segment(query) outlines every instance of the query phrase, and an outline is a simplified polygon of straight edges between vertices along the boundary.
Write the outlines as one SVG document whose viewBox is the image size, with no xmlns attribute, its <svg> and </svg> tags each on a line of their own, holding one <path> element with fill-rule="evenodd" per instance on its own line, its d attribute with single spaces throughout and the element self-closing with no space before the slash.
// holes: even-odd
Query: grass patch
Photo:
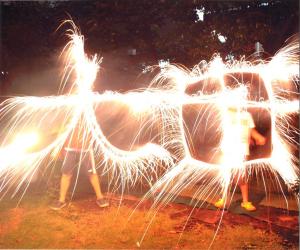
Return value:
<svg viewBox="0 0 300 250">
<path fill-rule="evenodd" d="M 125 203 L 120 206 L 114 201 L 108 209 L 99 209 L 96 205 L 93 198 L 78 200 L 74 201 L 69 207 L 58 212 L 50 210 L 47 205 L 50 200 L 46 198 L 41 199 L 37 196 L 25 198 L 17 209 L 9 205 L 9 200 L 0 211 L 1 224 L 0 237 L 0 248 L 82 248 L 131 249 L 168 249 L 172 248 L 185 249 L 207 249 L 213 240 L 216 230 L 215 226 L 209 226 L 198 222 L 192 227 L 182 232 L 181 229 L 188 216 L 170 217 L 171 213 L 177 213 L 183 207 L 170 206 L 157 213 L 153 220 L 146 208 L 141 208 L 132 213 L 134 206 Z M 226 225 L 222 224 L 216 236 L 211 249 L 284 249 L 281 238 L 276 233 L 271 233 L 266 230 L 256 229 L 249 225 Z M 138 243 L 148 226 L 149 227 L 142 244 L 138 248 Z"/>
</svg>

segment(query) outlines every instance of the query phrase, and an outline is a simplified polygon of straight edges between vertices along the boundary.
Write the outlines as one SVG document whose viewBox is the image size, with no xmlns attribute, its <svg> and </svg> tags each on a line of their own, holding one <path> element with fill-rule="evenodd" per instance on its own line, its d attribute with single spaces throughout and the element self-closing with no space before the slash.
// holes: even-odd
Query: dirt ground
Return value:
<svg viewBox="0 0 300 250">
<path fill-rule="evenodd" d="M 298 249 L 298 231 L 297 227 L 276 228 L 266 221 L 260 220 L 244 215 L 240 215 L 225 211 L 222 217 L 221 211 L 202 208 L 193 209 L 186 205 L 173 203 L 167 205 L 159 211 L 149 211 L 152 201 L 145 201 L 137 207 L 140 199 L 134 196 L 126 195 L 122 198 L 118 195 L 109 195 L 110 207 L 103 209 L 98 208 L 94 201 L 94 197 L 90 195 L 83 197 L 75 197 L 68 207 L 60 211 L 53 211 L 48 208 L 51 198 L 47 195 L 43 197 L 36 194 L 27 194 L 17 206 L 17 201 L 6 198 L 0 202 L 0 248 L 55 248 L 59 249 L 66 248 L 72 249 L 85 248 L 110 249 L 208 249 L 210 245 L 212 249 Z M 288 225 L 297 216 L 297 212 L 288 215 L 282 210 L 276 212 Z"/>
</svg>

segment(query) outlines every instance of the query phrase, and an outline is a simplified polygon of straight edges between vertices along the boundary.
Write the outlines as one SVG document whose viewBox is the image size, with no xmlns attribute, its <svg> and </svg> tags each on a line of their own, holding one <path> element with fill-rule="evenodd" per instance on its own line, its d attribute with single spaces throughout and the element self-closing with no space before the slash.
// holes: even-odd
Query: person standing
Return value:
<svg viewBox="0 0 300 250">
<path fill-rule="evenodd" d="M 70 186 L 72 177 L 75 170 L 79 173 L 80 169 L 83 168 L 85 172 L 88 177 L 96 196 L 96 204 L 101 208 L 109 206 L 108 202 L 104 197 L 101 190 L 99 178 L 96 172 L 94 155 L 91 142 L 91 137 L 85 129 L 83 121 L 84 117 L 83 114 L 80 118 L 78 123 L 66 142 L 63 148 L 64 162 L 63 160 L 62 173 L 60 184 L 59 199 L 51 204 L 50 208 L 54 210 L 59 210 L 67 205 L 66 201 L 66 197 L 68 190 Z"/>
<path fill-rule="evenodd" d="M 232 106 L 226 110 L 225 133 L 223 139 L 223 145 L 221 145 L 222 151 L 222 155 L 221 159 L 223 164 L 233 165 L 238 168 L 243 166 L 243 162 L 249 160 L 250 150 L 249 150 L 251 139 L 253 139 L 257 145 L 264 145 L 266 141 L 265 137 L 260 134 L 255 128 L 255 125 L 252 117 L 250 113 L 244 110 L 239 109 L 239 111 L 236 107 Z M 242 200 L 241 207 L 248 211 L 255 211 L 256 207 L 249 200 L 249 193 L 248 182 L 245 176 L 240 176 L 236 181 L 237 177 L 234 178 L 240 188 L 242 196 Z M 214 205 L 219 208 L 224 207 L 225 199 L 221 197 Z"/>
</svg>

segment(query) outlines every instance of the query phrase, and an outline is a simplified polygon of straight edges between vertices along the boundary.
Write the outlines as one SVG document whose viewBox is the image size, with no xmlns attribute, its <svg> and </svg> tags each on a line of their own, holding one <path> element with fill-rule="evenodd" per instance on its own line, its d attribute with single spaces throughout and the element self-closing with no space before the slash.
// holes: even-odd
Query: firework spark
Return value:
<svg viewBox="0 0 300 250">
<path fill-rule="evenodd" d="M 133 103 L 131 98 L 140 99 L 141 92 L 134 92 L 123 96 L 117 93 L 106 92 L 100 95 L 92 91 L 101 60 L 96 55 L 90 58 L 84 53 L 84 38 L 71 21 L 73 29 L 67 31 L 70 41 L 63 50 L 66 60 L 65 72 L 62 83 L 62 90 L 70 85 L 68 94 L 59 96 L 41 97 L 22 97 L 10 98 L 3 103 L 0 112 L 0 120 L 6 124 L 4 129 L 5 133 L 0 151 L 2 156 L 0 173 L 1 181 L 0 191 L 4 194 L 8 191 L 10 187 L 17 186 L 15 194 L 38 169 L 42 163 L 48 166 L 56 159 L 47 159 L 52 152 L 58 153 L 64 146 L 68 138 L 73 135 L 75 129 L 79 122 L 86 132 L 92 135 L 91 141 L 86 141 L 102 160 L 99 164 L 103 169 L 104 173 L 109 171 L 115 179 L 119 179 L 123 189 L 128 184 L 133 184 L 138 180 L 144 178 L 148 183 L 152 182 L 159 166 L 172 164 L 173 159 L 168 151 L 158 144 L 150 143 L 131 151 L 124 151 L 111 144 L 102 131 L 97 121 L 94 107 L 104 102 L 113 101 L 121 104 L 125 102 L 131 106 L 133 111 L 137 104 Z M 32 152 L 26 150 L 33 139 L 26 137 L 26 145 L 24 140 L 10 143 L 11 138 L 15 135 L 29 130 L 44 136 L 49 134 L 49 129 L 53 134 L 52 142 L 46 139 Z M 70 84 L 70 76 L 75 73 L 75 80 Z M 138 115 L 141 120 L 144 115 L 138 109 Z M 148 98 L 154 98 L 152 93 Z M 152 114 L 153 120 L 156 115 Z M 156 104 L 156 108 L 160 105 Z"/>
<path fill-rule="evenodd" d="M 190 71 L 184 68 L 173 65 L 166 65 L 155 78 L 151 86 L 156 86 L 169 94 L 169 116 L 165 118 L 165 126 L 173 128 L 164 132 L 165 145 L 170 146 L 173 154 L 177 161 L 155 184 L 144 198 L 154 197 L 153 207 L 155 212 L 160 208 L 176 198 L 186 188 L 195 187 L 193 198 L 201 205 L 206 201 L 221 197 L 225 200 L 232 200 L 228 195 L 229 187 L 236 184 L 240 178 L 249 178 L 254 171 L 257 177 L 262 176 L 263 181 L 265 180 L 264 171 L 271 172 L 279 187 L 283 193 L 280 178 L 290 189 L 299 179 L 299 170 L 297 166 L 298 159 L 296 159 L 292 151 L 292 147 L 299 144 L 292 134 L 300 135 L 298 129 L 291 124 L 291 116 L 299 112 L 298 96 L 296 83 L 299 79 L 299 41 L 294 41 L 282 49 L 269 61 L 261 61 L 255 64 L 245 61 L 236 61 L 225 63 L 217 56 L 209 63 L 201 62 Z M 270 155 L 265 157 L 246 161 L 240 144 L 234 143 L 234 139 L 238 131 L 232 129 L 231 125 L 228 121 L 228 109 L 233 107 L 239 115 L 243 110 L 254 109 L 258 113 L 265 111 L 271 119 L 271 151 Z M 211 163 L 194 158 L 191 151 L 194 147 L 189 139 L 191 135 L 187 132 L 183 114 L 185 105 L 196 105 L 198 108 L 193 130 L 200 129 L 197 135 L 205 134 L 207 126 L 215 129 L 215 133 L 219 139 L 217 146 L 212 150 L 214 154 L 222 153 L 222 157 Z M 260 83 L 266 91 L 265 95 L 261 95 L 260 90 L 261 86 L 256 91 L 258 96 L 250 98 L 251 85 L 259 85 Z M 249 73 L 253 79 L 256 75 L 259 80 L 246 80 Z M 205 113 L 211 114 L 212 118 L 207 115 Z M 144 238 L 146 230 L 140 241 Z"/>
<path fill-rule="evenodd" d="M 271 171 L 275 176 L 279 175 L 289 187 L 299 179 L 299 171 L 296 160 L 291 151 L 291 144 L 296 143 L 290 132 L 298 133 L 297 129 L 290 124 L 290 116 L 298 112 L 298 95 L 296 91 L 295 79 L 299 77 L 298 69 L 299 65 L 298 42 L 293 42 L 278 52 L 272 60 L 254 65 L 246 61 L 237 61 L 233 63 L 223 63 L 220 57 L 216 57 L 209 63 L 202 62 L 191 71 L 171 65 L 164 69 L 154 80 L 156 84 L 171 92 L 177 92 L 177 103 L 170 101 L 170 108 L 174 110 L 168 113 L 174 116 L 167 121 L 177 122 L 171 126 L 175 129 L 164 136 L 169 144 L 175 145 L 176 159 L 180 159 L 178 163 L 165 174 L 152 188 L 147 197 L 154 193 L 159 193 L 153 206 L 157 206 L 160 201 L 168 202 L 174 198 L 185 188 L 193 185 L 203 179 L 207 178 L 208 173 L 214 173 L 212 178 L 205 187 L 201 186 L 195 195 L 205 200 L 219 191 L 216 186 L 220 186 L 222 196 L 226 198 L 228 187 L 232 184 L 233 176 L 248 177 L 255 171 L 259 173 L 264 169 Z M 238 110 L 253 108 L 267 111 L 271 119 L 271 133 L 272 151 L 270 156 L 253 160 L 245 161 L 243 152 L 239 152 L 241 147 L 233 144 L 234 133 L 226 121 L 227 111 L 232 106 Z M 183 116 L 183 106 L 188 104 L 207 105 L 205 112 L 213 113 L 215 125 L 216 133 L 220 133 L 220 141 L 215 151 L 222 151 L 224 155 L 219 163 L 210 164 L 193 158 L 190 151 L 192 145 L 188 145 Z M 247 74 L 257 75 L 262 79 L 266 93 L 266 98 L 259 97 L 254 101 L 249 99 L 249 83 L 244 82 L 242 77 Z M 200 91 L 194 92 L 191 96 L 185 93 L 187 89 L 196 84 L 200 85 Z M 228 86 L 227 79 L 229 75 L 235 82 L 235 87 Z M 208 121 L 199 119 L 196 124 L 204 124 Z M 241 81 L 235 76 L 240 75 Z M 201 108 L 198 113 L 204 112 Z M 208 89 L 211 93 L 207 94 Z"/>
<path fill-rule="evenodd" d="M 291 43 L 276 54 L 270 61 L 260 62 L 254 65 L 246 61 L 236 61 L 225 64 L 218 55 L 210 63 L 202 62 L 190 71 L 172 64 L 166 64 L 147 89 L 136 90 L 125 93 L 110 92 L 96 93 L 92 91 L 93 85 L 100 67 L 101 58 L 96 55 L 90 58 L 84 53 L 84 38 L 73 24 L 73 29 L 68 31 L 70 41 L 65 48 L 66 64 L 62 87 L 65 90 L 74 72 L 75 80 L 71 82 L 70 90 L 67 95 L 44 97 L 18 97 L 9 99 L 3 103 L 0 112 L 0 120 L 7 124 L 3 131 L 6 131 L 0 151 L 2 155 L 0 173 L 1 181 L 0 192 L 5 194 L 10 187 L 16 185 L 17 192 L 26 180 L 36 172 L 42 163 L 49 166 L 53 160 L 46 158 L 53 152 L 62 149 L 66 141 L 73 133 L 80 120 L 87 134 L 91 134 L 91 140 L 87 142 L 101 160 L 98 166 L 105 173 L 112 173 L 111 182 L 119 182 L 123 190 L 129 184 L 134 184 L 142 178 L 153 187 L 145 198 L 157 192 L 154 206 L 159 207 L 159 201 L 169 202 L 185 188 L 201 181 L 207 183 L 196 191 L 195 196 L 205 199 L 219 194 L 227 199 L 227 192 L 233 181 L 233 176 L 248 177 L 253 172 L 259 173 L 264 169 L 268 169 L 276 176 L 280 176 L 289 187 L 300 176 L 289 144 L 296 142 L 291 135 L 290 115 L 299 111 L 294 82 L 299 77 L 298 72 L 299 65 L 298 42 Z M 271 131 L 272 151 L 270 156 L 249 161 L 245 161 L 238 145 L 234 146 L 235 154 L 228 150 L 233 147 L 231 139 L 234 133 L 226 121 L 227 113 L 230 107 L 240 110 L 251 108 L 267 111 L 271 119 Z M 159 128 L 159 143 L 149 142 L 130 151 L 123 150 L 113 145 L 105 135 L 97 119 L 96 111 L 99 104 L 113 102 L 120 106 L 128 106 L 133 115 L 143 123 L 142 128 L 148 128 L 157 123 Z M 191 135 L 187 135 L 183 112 L 186 105 L 195 105 L 199 107 L 194 132 L 202 125 L 215 129 L 215 136 L 221 138 L 213 149 L 214 153 L 223 152 L 221 160 L 212 163 L 196 159 L 191 152 L 193 145 L 186 140 Z M 27 150 L 30 145 L 26 145 L 22 148 L 11 141 L 14 135 L 34 130 L 41 136 L 51 129 L 56 131 L 54 139 L 47 141 L 34 151 Z M 266 93 L 266 97 L 259 96 L 255 100 L 249 99 L 252 82 L 247 83 L 243 81 L 243 74 L 258 75 L 262 80 Z M 163 166 L 166 168 L 163 176 L 156 182 L 158 169 Z M 200 87 L 190 95 L 189 89 L 196 85 Z M 229 87 L 228 78 L 232 79 L 234 84 Z M 202 135 L 207 130 L 200 130 Z M 209 121 L 204 118 L 210 117 Z"/>
</svg>

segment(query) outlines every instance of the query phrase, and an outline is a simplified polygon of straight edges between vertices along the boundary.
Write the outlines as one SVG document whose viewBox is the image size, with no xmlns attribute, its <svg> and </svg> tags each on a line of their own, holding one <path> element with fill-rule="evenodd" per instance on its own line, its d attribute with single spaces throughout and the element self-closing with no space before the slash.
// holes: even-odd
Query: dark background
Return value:
<svg viewBox="0 0 300 250">
<path fill-rule="evenodd" d="M 0 10 L 1 23 L 0 69 L 10 76 L 1 77 L 1 82 L 5 78 L 10 80 L 9 86 L 2 94 L 21 94 L 42 95 L 56 93 L 58 84 L 61 78 L 59 53 L 68 41 L 64 31 L 70 26 L 64 26 L 57 30 L 62 21 L 71 17 L 80 28 L 86 40 L 86 53 L 91 54 L 97 53 L 104 57 L 101 70 L 96 85 L 98 90 L 112 89 L 121 91 L 139 87 L 147 86 L 149 79 L 140 75 L 145 66 L 156 64 L 161 59 L 191 67 L 202 60 L 209 60 L 215 52 L 219 52 L 224 59 L 229 53 L 238 58 L 244 55 L 248 57 L 255 52 L 254 47 L 255 42 L 261 42 L 265 51 L 264 57 L 272 56 L 283 45 L 284 41 L 299 31 L 299 5 L 297 0 L 257 1 L 210 1 L 188 0 L 108 0 L 90 1 L 1 1 Z M 205 8 L 204 22 L 197 22 L 196 8 Z M 223 44 L 212 34 L 213 30 L 227 37 L 227 41 Z M 128 49 L 136 49 L 138 55 L 132 56 L 128 55 Z"/>
<path fill-rule="evenodd" d="M 59 56 L 68 39 L 64 32 L 71 27 L 67 25 L 58 28 L 63 21 L 71 17 L 85 37 L 85 52 L 90 55 L 96 53 L 104 57 L 95 85 L 97 91 L 112 90 L 123 91 L 148 86 L 152 75 L 141 73 L 146 66 L 157 64 L 159 60 L 169 60 L 169 62 L 182 64 L 190 68 L 202 60 L 210 60 L 214 53 L 218 52 L 224 60 L 229 53 L 237 59 L 242 57 L 251 58 L 255 50 L 255 43 L 260 42 L 266 52 L 262 55 L 266 60 L 282 47 L 287 39 L 299 31 L 299 4 L 297 0 L 255 1 L 219 1 L 173 0 L 108 0 L 90 1 L 1 1 L 0 15 L 1 19 L 0 55 L 1 85 L 3 98 L 12 95 L 37 95 L 41 96 L 57 94 L 62 75 L 63 61 Z M 110 130 L 122 122 L 124 130 L 118 129 L 119 133 L 113 133 L 116 139 L 116 145 L 127 149 L 130 144 L 126 139 L 130 134 L 134 139 L 138 130 L 138 124 L 133 125 L 131 120 L 120 111 L 102 108 L 101 115 L 110 117 L 106 123 Z M 197 21 L 196 8 L 205 8 L 204 21 Z M 227 37 L 227 42 L 221 43 L 216 36 L 212 34 L 213 30 Z M 136 56 L 127 52 L 132 49 L 136 49 Z M 199 148 L 201 140 L 208 141 L 204 138 L 200 138 L 199 145 L 195 143 L 196 148 Z M 265 135 L 269 132 L 261 130 Z M 132 132 L 127 132 L 130 126 Z M 105 130 L 105 124 L 101 127 Z"/>
</svg>

